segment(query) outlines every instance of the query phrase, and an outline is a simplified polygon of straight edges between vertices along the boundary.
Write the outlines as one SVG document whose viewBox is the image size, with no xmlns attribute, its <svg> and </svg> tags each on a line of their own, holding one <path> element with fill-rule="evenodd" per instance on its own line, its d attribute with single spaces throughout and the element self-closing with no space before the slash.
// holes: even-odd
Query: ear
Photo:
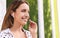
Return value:
<svg viewBox="0 0 60 38">
<path fill-rule="evenodd" d="M 11 16 L 14 17 L 14 12 L 12 10 Z"/>
</svg>

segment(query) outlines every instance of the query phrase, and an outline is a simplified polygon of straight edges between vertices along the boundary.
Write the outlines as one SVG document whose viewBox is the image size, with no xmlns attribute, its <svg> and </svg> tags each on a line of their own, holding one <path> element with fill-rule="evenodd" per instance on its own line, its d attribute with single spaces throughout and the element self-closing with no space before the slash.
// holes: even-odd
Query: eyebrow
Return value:
<svg viewBox="0 0 60 38">
<path fill-rule="evenodd" d="M 30 12 L 30 11 L 31 10 L 27 11 Z M 25 10 L 27 9 L 22 9 Z"/>
</svg>

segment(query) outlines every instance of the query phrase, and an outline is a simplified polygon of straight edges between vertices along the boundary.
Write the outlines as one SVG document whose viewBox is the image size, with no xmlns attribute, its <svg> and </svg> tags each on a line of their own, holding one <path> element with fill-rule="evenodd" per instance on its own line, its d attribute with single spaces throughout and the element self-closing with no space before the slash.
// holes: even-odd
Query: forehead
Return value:
<svg viewBox="0 0 60 38">
<path fill-rule="evenodd" d="M 25 3 L 21 4 L 18 8 L 19 9 L 28 9 L 29 11 L 29 5 L 28 5 Z"/>
</svg>

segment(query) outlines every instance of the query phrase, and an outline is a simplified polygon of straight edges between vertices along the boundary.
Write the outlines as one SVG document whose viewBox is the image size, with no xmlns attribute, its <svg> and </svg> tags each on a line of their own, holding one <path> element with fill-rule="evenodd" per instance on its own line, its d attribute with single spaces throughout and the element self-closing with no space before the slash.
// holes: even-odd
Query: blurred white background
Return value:
<svg viewBox="0 0 60 38">
<path fill-rule="evenodd" d="M 1 29 L 2 24 L 4 17 L 4 16 L 6 12 L 6 0 L 0 0 L 0 31 Z"/>
</svg>

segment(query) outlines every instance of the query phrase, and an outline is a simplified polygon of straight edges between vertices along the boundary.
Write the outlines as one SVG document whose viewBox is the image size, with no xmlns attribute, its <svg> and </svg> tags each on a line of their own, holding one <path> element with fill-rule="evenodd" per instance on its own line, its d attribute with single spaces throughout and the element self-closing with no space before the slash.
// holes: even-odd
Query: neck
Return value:
<svg viewBox="0 0 60 38">
<path fill-rule="evenodd" d="M 12 31 L 17 32 L 17 31 L 22 32 L 23 27 L 24 26 L 16 22 L 14 22 L 13 27 L 9 29 Z"/>
</svg>

